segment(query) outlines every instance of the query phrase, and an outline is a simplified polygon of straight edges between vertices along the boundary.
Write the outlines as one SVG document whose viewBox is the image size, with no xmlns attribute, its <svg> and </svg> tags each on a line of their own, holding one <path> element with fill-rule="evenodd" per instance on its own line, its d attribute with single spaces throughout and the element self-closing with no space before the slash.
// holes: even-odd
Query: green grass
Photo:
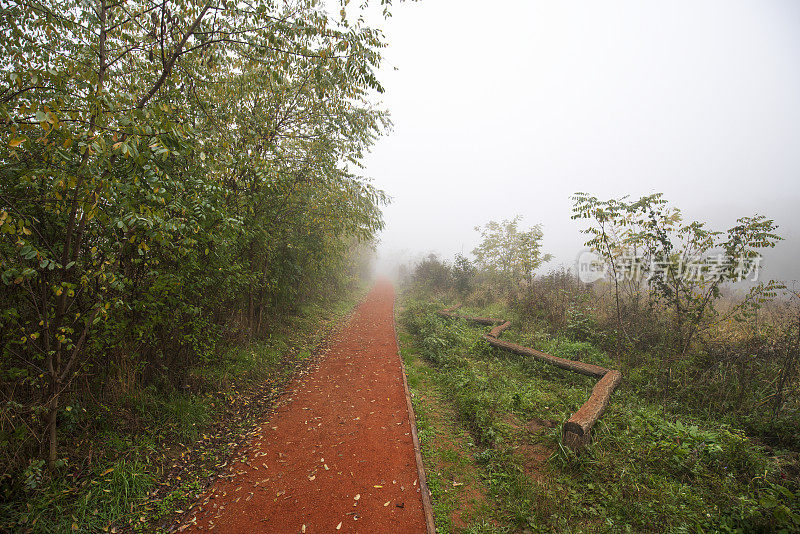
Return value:
<svg viewBox="0 0 800 534">
<path fill-rule="evenodd" d="M 93 414 L 74 404 L 65 415 L 65 428 L 76 428 L 72 436 L 65 432 L 64 443 L 69 442 L 73 454 L 51 478 L 42 462 L 34 462 L 14 485 L 8 484 L 0 510 L 0 531 L 56 533 L 65 532 L 101 532 L 126 527 L 145 532 L 155 531 L 179 509 L 191 503 L 202 490 L 203 486 L 230 454 L 244 431 L 252 427 L 269 409 L 272 398 L 278 394 L 297 368 L 309 361 L 314 350 L 351 309 L 364 292 L 363 288 L 348 298 L 305 306 L 297 315 L 284 320 L 266 337 L 244 345 L 232 345 L 221 350 L 207 366 L 193 370 L 192 385 L 184 391 L 150 386 L 117 398 Z M 81 436 L 77 429 L 92 429 Z"/>
<path fill-rule="evenodd" d="M 595 380 L 489 347 L 480 337 L 487 329 L 437 317 L 433 312 L 443 304 L 406 300 L 402 320 L 402 349 L 423 422 L 423 437 L 437 432 L 468 432 L 475 446 L 467 456 L 487 491 L 487 507 L 461 528 L 438 516 L 442 532 L 698 532 L 758 532 L 791 531 L 800 528 L 800 489 L 765 450 L 747 438 L 742 431 L 719 422 L 700 421 L 650 402 L 625 383 L 615 394 L 609 408 L 595 428 L 593 444 L 578 456 L 561 446 L 560 426 L 588 397 Z M 560 356 L 615 367 L 610 357 L 590 343 L 572 340 L 565 334 L 554 335 L 515 327 L 503 334 L 504 338 Z M 437 478 L 442 466 L 460 465 L 422 440 L 426 469 L 433 473 L 434 510 L 445 517 L 453 514 L 452 501 Z M 422 399 L 434 398 L 439 410 L 451 411 L 457 428 L 444 430 L 431 427 Z M 554 428 L 531 434 L 521 426 L 532 419 L 557 422 Z M 469 314 L 503 317 L 511 315 L 496 306 L 492 309 L 464 311 Z M 545 455 L 544 461 L 533 461 L 532 451 Z"/>
<path fill-rule="evenodd" d="M 455 514 L 462 515 L 472 521 L 478 517 L 491 517 L 489 502 L 483 500 L 483 494 L 488 493 L 488 489 L 481 478 L 475 457 L 476 448 L 470 433 L 456 425 L 448 424 L 455 419 L 454 409 L 447 404 L 436 380 L 436 370 L 429 365 L 410 349 L 413 345 L 409 335 L 401 330 L 399 334 L 401 342 L 401 352 L 406 368 L 409 386 L 412 396 L 420 441 L 427 468 L 426 473 L 429 488 L 433 495 L 434 515 L 438 532 L 453 532 L 453 518 Z"/>
</svg>

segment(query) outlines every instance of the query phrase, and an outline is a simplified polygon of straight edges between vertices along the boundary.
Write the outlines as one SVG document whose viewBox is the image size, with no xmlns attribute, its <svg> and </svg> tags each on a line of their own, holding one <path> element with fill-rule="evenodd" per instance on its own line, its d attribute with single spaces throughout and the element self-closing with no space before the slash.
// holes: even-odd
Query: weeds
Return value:
<svg viewBox="0 0 800 534">
<path fill-rule="evenodd" d="M 469 432 L 476 446 L 470 457 L 487 489 L 494 513 L 487 511 L 462 528 L 447 524 L 443 531 L 500 532 L 512 530 L 582 532 L 696 532 L 700 531 L 753 532 L 793 531 L 800 528 L 800 489 L 789 468 L 772 457 L 768 450 L 749 439 L 741 429 L 654 403 L 646 394 L 647 375 L 630 377 L 594 430 L 594 443 L 579 456 L 560 445 L 560 425 L 584 401 L 592 382 L 540 363 L 489 348 L 481 339 L 482 329 L 435 316 L 432 312 L 442 304 L 407 299 L 401 323 L 410 335 L 401 337 L 404 352 L 415 351 L 422 357 L 416 367 L 427 366 L 426 380 L 415 382 L 414 388 L 449 405 L 458 419 L 456 424 Z M 534 328 L 508 330 L 508 337 L 559 356 L 605 365 L 613 361 L 594 341 Z M 554 428 L 531 432 L 522 426 L 529 420 L 557 422 Z M 467 310 L 465 314 L 509 316 L 512 312 L 495 309 Z M 441 486 L 434 486 L 434 502 L 447 501 Z M 531 457 L 530 450 L 547 451 L 543 462 Z M 426 464 L 441 465 L 426 454 Z"/>
<path fill-rule="evenodd" d="M 112 403 L 104 403 L 92 411 L 77 404 L 68 407 L 63 428 L 74 444 L 69 459 L 60 461 L 52 476 L 41 460 L 33 460 L 23 472 L 0 479 L 0 531 L 51 532 L 101 532 L 124 527 L 134 531 L 154 531 L 177 510 L 193 500 L 234 447 L 241 433 L 270 408 L 270 399 L 280 391 L 282 382 L 311 357 L 311 351 L 352 306 L 354 300 L 340 300 L 307 308 L 265 338 L 245 345 L 232 345 L 220 351 L 215 359 L 194 374 L 190 385 L 182 390 L 147 387 L 130 394 L 120 395 Z"/>
</svg>

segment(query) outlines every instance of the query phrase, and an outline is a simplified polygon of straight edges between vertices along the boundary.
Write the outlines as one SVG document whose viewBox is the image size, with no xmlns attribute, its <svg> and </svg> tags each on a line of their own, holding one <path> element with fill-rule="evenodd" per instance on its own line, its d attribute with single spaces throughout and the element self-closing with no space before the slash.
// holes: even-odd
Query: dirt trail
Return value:
<svg viewBox="0 0 800 534">
<path fill-rule="evenodd" d="M 379 282 L 357 308 L 350 322 L 332 339 L 328 350 L 310 372 L 295 382 L 270 418 L 256 429 L 228 472 L 217 480 L 188 516 L 191 521 L 184 532 L 269 533 L 327 532 L 336 533 L 425 533 L 425 523 L 401 368 L 393 325 L 394 290 L 389 282 Z"/>
</svg>

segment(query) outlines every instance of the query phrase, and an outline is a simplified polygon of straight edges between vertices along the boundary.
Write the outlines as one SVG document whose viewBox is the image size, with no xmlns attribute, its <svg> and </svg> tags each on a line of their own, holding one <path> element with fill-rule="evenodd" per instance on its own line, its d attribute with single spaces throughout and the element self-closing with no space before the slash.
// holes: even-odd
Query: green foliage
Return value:
<svg viewBox="0 0 800 534">
<path fill-rule="evenodd" d="M 428 291 L 445 291 L 451 289 L 453 280 L 453 275 L 451 266 L 446 262 L 441 260 L 436 254 L 430 254 L 417 264 L 414 268 L 413 274 L 414 282 L 423 285 Z"/>
<path fill-rule="evenodd" d="M 775 233 L 777 227 L 772 220 L 760 215 L 739 218 L 736 225 L 724 232 L 709 230 L 704 222 L 683 222 L 680 210 L 670 206 L 659 192 L 630 202 L 624 198 L 602 201 L 585 193 L 575 193 L 572 219 L 590 219 L 594 223 L 582 231 L 591 238 L 585 243 L 609 265 L 615 286 L 618 327 L 628 335 L 623 322 L 620 283 L 628 284 L 628 299 L 634 302 L 628 307 L 652 314 L 658 305 L 673 316 L 673 349 L 679 354 L 685 354 L 702 325 L 718 313 L 713 304 L 721 295 L 720 286 L 727 282 L 736 282 L 757 274 L 760 263 L 760 250 L 774 246 L 782 238 Z M 781 286 L 771 283 L 757 286 L 738 308 L 743 309 L 758 305 L 765 297 L 772 296 Z M 650 268 L 646 282 L 649 289 L 647 305 L 639 307 L 642 296 L 640 267 Z"/>
<path fill-rule="evenodd" d="M 388 115 L 370 103 L 369 94 L 383 90 L 375 77 L 384 44 L 379 32 L 365 25 L 362 18 L 334 17 L 316 0 L 210 4 L 194 0 L 65 2 L 13 2 L 2 10 L 0 89 L 0 250 L 0 374 L 4 403 L 0 408 L 0 460 L 4 472 L 19 471 L 37 451 L 36 442 L 48 443 L 44 455 L 52 468 L 59 457 L 58 428 L 68 419 L 63 407 L 83 390 L 87 397 L 111 380 L 126 394 L 147 383 L 165 389 L 187 387 L 194 371 L 214 359 L 220 339 L 261 333 L 273 316 L 292 311 L 318 291 L 333 293 L 359 268 L 359 257 L 383 224 L 380 209 L 387 197 L 357 173 L 364 153 L 388 125 Z M 23 446 L 8 448 L 11 435 Z"/>
<path fill-rule="evenodd" d="M 452 274 L 454 281 L 455 289 L 464 297 L 471 289 L 473 279 L 476 273 L 476 268 L 468 258 L 460 253 L 456 255 L 452 268 Z"/>
<path fill-rule="evenodd" d="M 642 378 L 626 371 L 625 383 L 594 430 L 593 445 L 578 456 L 559 446 L 561 425 L 533 436 L 513 422 L 533 419 L 563 422 L 585 401 L 594 381 L 533 361 L 477 345 L 475 341 L 485 329 L 427 316 L 444 306 L 440 302 L 406 301 L 402 322 L 411 339 L 402 336 L 404 350 L 414 350 L 433 364 L 426 376 L 436 385 L 436 391 L 421 388 L 418 397 L 437 396 L 451 404 L 458 417 L 458 424 L 469 430 L 479 448 L 472 455 L 491 491 L 491 508 L 502 511 L 503 521 L 493 520 L 495 525 L 510 530 L 527 528 L 532 531 L 599 532 L 631 531 L 636 532 L 794 532 L 800 525 L 800 486 L 792 475 L 797 467 L 776 461 L 775 451 L 764 448 L 736 428 L 711 419 L 704 420 L 652 403 L 642 391 Z M 614 364 L 607 354 L 589 341 L 578 341 L 561 333 L 547 333 L 531 322 L 518 322 L 502 336 L 556 355 L 604 365 Z M 553 451 L 548 461 L 532 474 L 524 467 L 531 464 L 519 444 L 532 442 Z M 516 317 L 513 311 L 498 309 L 495 303 L 491 309 L 464 310 L 470 315 Z M 426 338 L 441 340 L 433 354 L 423 342 Z M 489 517 L 485 515 L 468 527 L 477 532 Z"/>
<path fill-rule="evenodd" d="M 70 532 L 75 524 L 79 532 L 107 532 L 111 526 L 120 531 L 127 527 L 146 532 L 155 531 L 162 520 L 192 501 L 218 467 L 226 461 L 243 434 L 264 417 L 271 406 L 269 400 L 283 388 L 297 366 L 308 360 L 311 352 L 351 308 L 359 295 L 355 294 L 345 299 L 334 298 L 305 305 L 296 313 L 271 329 L 270 336 L 248 343 L 225 344 L 217 349 L 217 357 L 203 366 L 192 370 L 190 387 L 175 389 L 150 385 L 102 401 L 99 405 L 88 402 L 82 405 L 73 402 L 60 420 L 65 442 L 79 449 L 70 451 L 69 461 L 58 460 L 54 470 L 48 471 L 44 460 L 35 459 L 17 476 L 0 478 L 0 531 Z"/>
<path fill-rule="evenodd" d="M 476 258 L 477 265 L 486 270 L 497 275 L 502 279 L 509 290 L 523 282 L 530 284 L 534 272 L 541 264 L 550 260 L 551 254 L 542 254 L 541 249 L 542 230 L 540 224 L 523 231 L 517 227 L 522 217 L 518 216 L 510 220 L 505 220 L 501 222 L 491 221 L 482 228 L 477 226 L 475 230 L 481 233 L 482 241 L 473 252 Z"/>
</svg>

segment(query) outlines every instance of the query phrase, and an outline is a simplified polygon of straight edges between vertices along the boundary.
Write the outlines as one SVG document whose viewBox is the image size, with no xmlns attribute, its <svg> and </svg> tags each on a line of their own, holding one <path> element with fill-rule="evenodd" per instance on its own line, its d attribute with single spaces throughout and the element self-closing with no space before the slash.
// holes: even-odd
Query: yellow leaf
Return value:
<svg viewBox="0 0 800 534">
<path fill-rule="evenodd" d="M 9 142 L 9 146 L 13 147 L 17 147 L 25 141 L 25 138 L 17 138 L 10 141 Z"/>
</svg>

